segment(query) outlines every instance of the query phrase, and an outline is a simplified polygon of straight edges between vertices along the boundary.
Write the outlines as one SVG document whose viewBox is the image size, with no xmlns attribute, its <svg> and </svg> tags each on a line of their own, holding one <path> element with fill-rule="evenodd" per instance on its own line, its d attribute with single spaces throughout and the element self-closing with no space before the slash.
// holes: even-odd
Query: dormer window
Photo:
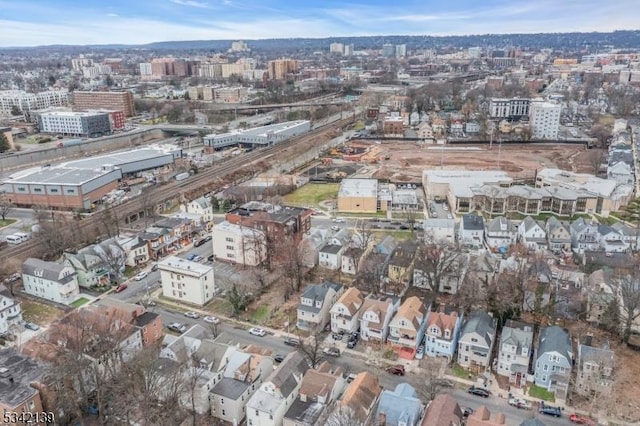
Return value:
<svg viewBox="0 0 640 426">
<path fill-rule="evenodd" d="M 450 338 L 450 330 L 446 329 L 444 335 L 445 333 L 445 338 Z"/>
</svg>

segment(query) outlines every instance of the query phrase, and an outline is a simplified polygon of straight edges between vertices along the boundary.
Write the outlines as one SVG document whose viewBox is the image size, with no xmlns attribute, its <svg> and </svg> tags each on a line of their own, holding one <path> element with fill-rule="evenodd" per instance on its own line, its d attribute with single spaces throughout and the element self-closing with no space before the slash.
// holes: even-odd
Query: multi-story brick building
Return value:
<svg viewBox="0 0 640 426">
<path fill-rule="evenodd" d="M 135 110 L 133 96 L 130 91 L 108 92 L 74 91 L 73 98 L 74 109 L 81 111 L 100 109 L 122 111 L 126 117 L 130 117 L 135 114 Z"/>
<path fill-rule="evenodd" d="M 282 80 L 286 79 L 289 74 L 293 74 L 297 73 L 299 68 L 298 61 L 291 59 L 279 59 L 277 60 L 272 60 L 268 62 L 268 75 L 270 80 Z"/>
</svg>

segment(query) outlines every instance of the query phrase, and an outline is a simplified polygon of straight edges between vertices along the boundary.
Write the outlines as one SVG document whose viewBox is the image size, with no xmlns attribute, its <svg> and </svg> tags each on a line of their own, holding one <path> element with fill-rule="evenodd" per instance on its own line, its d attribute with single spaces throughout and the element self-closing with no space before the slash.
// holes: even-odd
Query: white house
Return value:
<svg viewBox="0 0 640 426">
<path fill-rule="evenodd" d="M 627 252 L 630 248 L 629 244 L 625 241 L 623 236 L 621 232 L 614 228 L 610 226 L 600 224 L 598 227 L 598 232 L 600 235 L 600 241 L 601 249 L 608 253 L 617 252 L 615 253 Z"/>
<path fill-rule="evenodd" d="M 387 338 L 387 342 L 395 346 L 402 357 L 410 359 L 413 359 L 416 351 L 424 336 L 428 311 L 422 300 L 415 295 L 406 299 L 399 308 L 396 314 L 389 324 L 389 334 Z"/>
<path fill-rule="evenodd" d="M 517 231 L 511 220 L 502 216 L 499 216 L 489 221 L 486 225 L 485 240 L 487 245 L 492 251 L 505 250 L 517 241 Z"/>
<path fill-rule="evenodd" d="M 484 244 L 484 222 L 482 217 L 474 213 L 470 213 L 463 215 L 458 232 L 458 241 L 462 246 L 474 249 L 482 248 Z"/>
<path fill-rule="evenodd" d="M 22 313 L 19 300 L 9 297 L 8 291 L 0 291 L 0 334 L 3 334 L 9 331 L 12 326 L 15 326 L 23 322 Z M 0 290 L 4 290 L 2 285 L 0 285 Z"/>
<path fill-rule="evenodd" d="M 312 228 L 308 234 L 304 235 L 298 246 L 298 251 L 301 257 L 301 260 L 304 266 L 311 268 L 319 264 L 319 252 L 324 245 L 327 239 L 328 229 Z"/>
<path fill-rule="evenodd" d="M 458 355 L 457 360 L 458 364 L 466 368 L 472 367 L 481 369 L 488 368 L 496 335 L 496 331 L 497 321 L 486 313 L 481 311 L 478 311 L 471 314 L 463 326 L 458 341 Z"/>
<path fill-rule="evenodd" d="M 453 243 L 456 237 L 455 228 L 455 219 L 435 218 L 425 219 L 422 223 L 425 237 L 426 238 L 433 241 L 441 241 L 449 243 Z"/>
<path fill-rule="evenodd" d="M 518 240 L 530 250 L 535 251 L 543 250 L 547 248 L 546 231 L 542 226 L 530 216 L 527 216 L 520 224 L 518 228 Z"/>
<path fill-rule="evenodd" d="M 425 355 L 433 357 L 442 356 L 447 358 L 448 360 L 452 360 L 457 346 L 459 332 L 463 319 L 463 315 L 459 316 L 457 311 L 446 312 L 445 308 L 438 311 L 433 311 L 428 313 L 427 324 L 425 334 Z"/>
<path fill-rule="evenodd" d="M 147 242 L 142 239 L 138 236 L 123 236 L 125 235 L 117 237 L 117 243 L 122 247 L 126 254 L 125 265 L 133 267 L 148 262 L 150 259 L 149 248 Z"/>
<path fill-rule="evenodd" d="M 343 293 L 335 304 L 330 308 L 331 320 L 331 328 L 332 332 L 341 332 L 350 333 L 356 331 L 359 326 L 359 311 L 363 304 L 364 298 L 361 292 L 356 287 L 351 287 Z"/>
<path fill-rule="evenodd" d="M 330 310 L 337 300 L 343 293 L 345 289 L 342 285 L 326 281 L 320 284 L 311 284 L 307 286 L 301 296 L 297 311 L 297 327 L 306 330 L 310 330 L 316 327 L 323 327 L 330 321 Z"/>
<path fill-rule="evenodd" d="M 328 243 L 323 246 L 319 251 L 319 266 L 332 270 L 336 270 L 341 269 L 342 255 L 348 247 L 345 246 Z"/>
<path fill-rule="evenodd" d="M 214 268 L 211 266 L 189 261 L 175 256 L 169 256 L 158 263 L 162 286 L 163 296 L 171 299 L 202 306 L 212 300 L 216 292 L 214 277 Z"/>
<path fill-rule="evenodd" d="M 371 340 L 385 343 L 389 330 L 389 324 L 399 307 L 400 299 L 387 296 L 376 297 L 372 295 L 366 297 L 360 310 L 360 337 L 365 341 Z"/>
<path fill-rule="evenodd" d="M 76 272 L 69 262 L 59 263 L 49 262 L 34 258 L 29 258 L 23 263 L 22 270 L 22 279 L 25 292 L 28 294 L 62 304 L 69 304 L 75 301 L 79 296 L 79 287 Z"/>
<path fill-rule="evenodd" d="M 180 205 L 180 210 L 187 213 L 191 213 L 199 215 L 203 224 L 210 223 L 213 219 L 213 211 L 211 202 L 209 197 L 202 196 L 187 203 Z"/>
<path fill-rule="evenodd" d="M 267 253 L 266 235 L 260 230 L 230 223 L 227 220 L 213 226 L 212 233 L 212 237 L 213 253 L 216 259 L 249 266 L 255 266 L 259 265 L 266 259 Z"/>
<path fill-rule="evenodd" d="M 286 412 L 297 398 L 304 375 L 310 367 L 306 359 L 298 350 L 289 353 L 277 369 L 271 373 L 249 400 L 246 405 L 247 426 L 281 426 Z"/>
<path fill-rule="evenodd" d="M 639 239 L 640 231 L 635 227 L 629 226 L 621 222 L 617 222 L 611 226 L 621 233 L 623 241 L 627 243 L 632 251 L 637 251 L 640 247 L 640 237 Z"/>
<path fill-rule="evenodd" d="M 497 374 L 508 377 L 511 385 L 518 387 L 523 387 L 527 381 L 529 361 L 533 347 L 533 326 L 512 320 L 508 320 L 504 326 L 501 334 L 498 351 Z"/>
<path fill-rule="evenodd" d="M 600 250 L 600 235 L 598 231 L 598 223 L 594 222 L 587 222 L 584 218 L 580 217 L 570 224 L 570 229 L 572 245 L 572 250 L 579 254 L 584 254 L 585 251 L 595 251 Z"/>
</svg>

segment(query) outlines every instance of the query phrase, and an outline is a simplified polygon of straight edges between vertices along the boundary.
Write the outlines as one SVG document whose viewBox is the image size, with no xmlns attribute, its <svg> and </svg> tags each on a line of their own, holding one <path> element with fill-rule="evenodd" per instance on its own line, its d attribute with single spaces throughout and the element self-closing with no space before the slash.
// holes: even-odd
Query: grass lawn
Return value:
<svg viewBox="0 0 640 426">
<path fill-rule="evenodd" d="M 555 401 L 555 397 L 554 394 L 541 387 L 532 384 L 529 390 L 529 396 L 544 400 L 544 401 L 553 402 Z"/>
<path fill-rule="evenodd" d="M 21 300 L 21 307 L 22 313 L 25 321 L 37 323 L 39 325 L 46 325 L 63 316 L 64 312 L 57 308 L 41 303 L 30 300 Z"/>
<path fill-rule="evenodd" d="M 353 129 L 356 131 L 357 131 L 361 130 L 365 128 L 365 122 L 361 120 L 360 120 L 356 122 Z"/>
<path fill-rule="evenodd" d="M 411 231 L 407 230 L 400 230 L 396 231 L 386 230 L 379 230 L 373 229 L 372 232 L 382 240 L 386 235 L 390 235 L 394 238 L 398 240 L 404 240 L 415 239 L 415 235 L 412 235 Z"/>
<path fill-rule="evenodd" d="M 232 308 L 231 303 L 226 299 L 220 298 L 216 298 L 205 306 L 205 310 L 212 312 L 214 315 L 217 314 L 221 316 L 230 317 L 232 316 Z"/>
<path fill-rule="evenodd" d="M 451 367 L 451 371 L 452 375 L 456 376 L 456 377 L 468 380 L 469 378 L 469 373 L 467 370 L 460 366 L 456 364 L 455 364 Z"/>
<path fill-rule="evenodd" d="M 85 298 L 86 297 L 82 297 L 71 303 L 71 305 L 72 307 L 77 308 L 89 302 L 89 299 Z"/>
<path fill-rule="evenodd" d="M 250 317 L 252 322 L 259 324 L 262 324 L 270 314 L 270 310 L 269 307 L 262 305 L 252 312 Z"/>
<path fill-rule="evenodd" d="M 286 203 L 303 207 L 309 205 L 318 205 L 321 201 L 335 199 L 338 193 L 339 187 L 338 183 L 321 184 L 309 183 L 289 194 L 284 197 Z"/>
<path fill-rule="evenodd" d="M 0 228 L 3 227 L 8 226 L 16 222 L 16 220 L 14 219 L 8 219 L 4 220 L 0 220 Z"/>
<path fill-rule="evenodd" d="M 349 213 L 337 212 L 337 216 L 346 217 L 375 217 L 386 218 L 387 216 L 386 212 L 379 211 L 375 213 Z"/>
</svg>

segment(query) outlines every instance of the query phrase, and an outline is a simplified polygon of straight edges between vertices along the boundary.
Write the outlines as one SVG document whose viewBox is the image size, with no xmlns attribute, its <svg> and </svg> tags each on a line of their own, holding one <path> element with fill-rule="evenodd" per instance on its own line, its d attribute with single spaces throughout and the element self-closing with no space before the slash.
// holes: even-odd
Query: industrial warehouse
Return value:
<svg viewBox="0 0 640 426">
<path fill-rule="evenodd" d="M 151 145 L 144 148 L 114 153 L 72 161 L 50 166 L 32 168 L 15 173 L 3 182 L 7 198 L 16 206 L 24 207 L 41 206 L 54 209 L 81 209 L 90 210 L 93 204 L 118 187 L 119 181 L 126 177 L 134 176 L 143 171 L 156 169 L 173 164 L 175 160 L 182 156 L 182 149 L 174 145 Z"/>
<path fill-rule="evenodd" d="M 241 130 L 220 134 L 211 134 L 204 137 L 205 150 L 209 152 L 231 146 L 238 145 L 249 148 L 253 148 L 271 145 L 284 141 L 292 137 L 308 132 L 311 128 L 310 121 L 304 120 L 298 120 L 264 126 L 245 130 Z"/>
</svg>

